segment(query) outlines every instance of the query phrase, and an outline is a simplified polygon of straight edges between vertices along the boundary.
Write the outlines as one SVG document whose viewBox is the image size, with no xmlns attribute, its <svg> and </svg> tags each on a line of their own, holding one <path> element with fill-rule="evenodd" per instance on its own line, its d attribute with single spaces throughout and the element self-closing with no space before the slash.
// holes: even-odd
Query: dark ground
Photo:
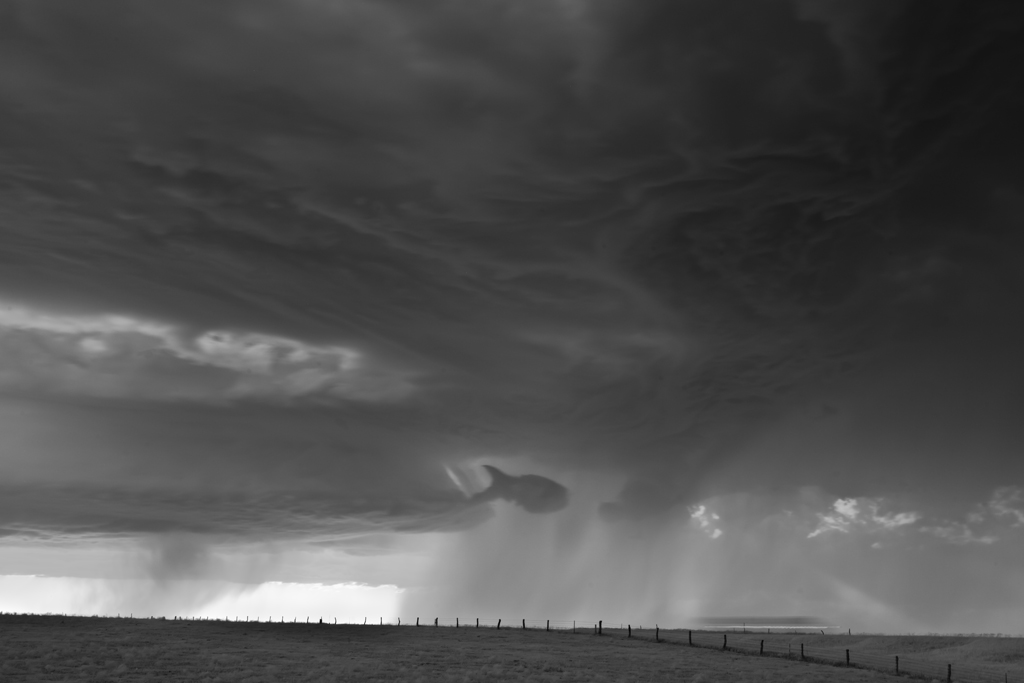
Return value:
<svg viewBox="0 0 1024 683">
<path fill-rule="evenodd" d="M 537 630 L 474 628 L 201 622 L 76 617 L 0 615 L 0 681 L 331 681 L 664 681 L 700 683 L 719 681 L 780 681 L 785 683 L 890 681 L 896 678 L 882 673 L 680 646 L 677 641 L 685 642 L 685 632 L 664 632 L 674 643 L 654 643 L 648 634 L 628 640 L 618 630 L 601 636 Z"/>
</svg>

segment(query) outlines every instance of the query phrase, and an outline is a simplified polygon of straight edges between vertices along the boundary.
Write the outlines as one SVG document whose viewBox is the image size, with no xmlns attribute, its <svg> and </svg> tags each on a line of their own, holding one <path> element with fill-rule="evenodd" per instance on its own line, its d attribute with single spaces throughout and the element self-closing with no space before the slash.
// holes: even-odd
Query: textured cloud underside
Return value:
<svg viewBox="0 0 1024 683">
<path fill-rule="evenodd" d="M 923 520 L 958 520 L 997 486 L 1020 483 L 1022 345 L 1020 85 L 1021 7 L 1013 3 L 857 3 L 598 0 L 452 3 L 184 0 L 142 8 L 125 0 L 13 2 L 0 9 L 0 409 L 6 419 L 0 477 L 14 487 L 108 487 L 119 506 L 88 525 L 128 529 L 148 506 L 145 490 L 241 490 L 280 514 L 217 522 L 225 534 L 320 526 L 348 508 L 294 512 L 275 496 L 327 489 L 390 528 L 460 526 L 447 518 L 463 503 L 443 467 L 492 455 L 545 463 L 516 472 L 598 472 L 619 487 L 589 510 L 605 524 L 631 524 L 733 493 L 796 496 L 803 485 L 821 486 L 833 500 L 894 501 L 870 523 L 898 532 Z M 534 479 L 512 479 L 492 491 L 528 510 L 559 512 L 579 498 Z M 22 527 L 46 526 L 89 505 L 41 502 L 25 509 Z M 842 509 L 828 511 L 821 541 L 856 523 Z M 200 522 L 168 503 L 159 525 L 193 528 Z M 726 540 L 731 530 L 704 512 L 686 521 Z M 1011 523 L 1020 507 L 1011 501 L 989 513 Z"/>
</svg>

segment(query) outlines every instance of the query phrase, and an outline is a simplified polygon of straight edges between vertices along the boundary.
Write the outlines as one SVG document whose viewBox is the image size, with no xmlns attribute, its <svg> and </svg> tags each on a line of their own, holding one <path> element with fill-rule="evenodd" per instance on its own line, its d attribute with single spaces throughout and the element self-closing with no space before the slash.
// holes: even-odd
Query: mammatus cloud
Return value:
<svg viewBox="0 0 1024 683">
<path fill-rule="evenodd" d="M 474 503 L 486 502 L 501 499 L 515 504 L 527 511 L 535 514 L 556 512 L 566 507 L 569 499 L 567 488 L 556 482 L 543 476 L 530 474 L 519 476 L 508 475 L 496 467 L 485 464 L 484 469 L 492 476 L 489 487 L 469 498 Z"/>
</svg>

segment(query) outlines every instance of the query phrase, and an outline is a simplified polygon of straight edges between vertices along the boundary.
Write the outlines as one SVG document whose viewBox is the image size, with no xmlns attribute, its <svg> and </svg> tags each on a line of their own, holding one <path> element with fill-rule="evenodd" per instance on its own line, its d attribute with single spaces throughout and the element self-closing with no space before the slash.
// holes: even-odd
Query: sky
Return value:
<svg viewBox="0 0 1024 683">
<path fill-rule="evenodd" d="M 687 626 L 706 618 L 808 616 L 831 626 L 874 632 L 1024 632 L 1024 229 L 1024 6 L 1016 2 L 782 0 L 239 0 L 142 3 L 126 0 L 8 0 L 0 5 L 0 611 L 273 617 L 385 621 L 441 618 L 568 619 Z"/>
</svg>

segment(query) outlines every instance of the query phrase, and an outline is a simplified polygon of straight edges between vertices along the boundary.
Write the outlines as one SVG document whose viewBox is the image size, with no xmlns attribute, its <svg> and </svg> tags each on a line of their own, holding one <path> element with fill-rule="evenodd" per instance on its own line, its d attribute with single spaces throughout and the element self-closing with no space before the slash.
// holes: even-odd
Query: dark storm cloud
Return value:
<svg viewBox="0 0 1024 683">
<path fill-rule="evenodd" d="M 495 466 L 483 466 L 491 477 L 491 483 L 487 488 L 471 498 L 472 502 L 487 502 L 500 499 L 511 502 L 532 513 L 544 513 L 555 512 L 564 508 L 568 502 L 568 490 L 560 484 L 550 479 L 537 475 L 512 476 L 505 473 Z"/>
<path fill-rule="evenodd" d="M 122 487 L 73 487 L 9 486 L 3 492 L 0 514 L 6 535 L 59 541 L 82 535 L 99 538 L 162 534 L 194 534 L 219 539 L 332 543 L 342 544 L 373 534 L 398 531 L 408 532 L 451 531 L 475 525 L 488 518 L 488 509 L 462 501 L 458 495 L 437 495 L 430 499 L 415 500 L 339 497 L 310 491 L 249 494 L 162 490 L 129 490 Z"/>
<path fill-rule="evenodd" d="M 994 479 L 1021 475 L 1004 453 L 1023 439 L 1012 418 L 1020 404 L 1020 240 L 1011 233 L 1024 209 L 1018 165 L 1022 10 L 1014 3 L 550 2 L 439 4 L 392 2 L 182 2 L 149 5 L 104 1 L 4 4 L 0 48 L 0 295 L 34 315 L 3 319 L 1 388 L 46 421 L 45 411 L 108 410 L 102 433 L 76 418 L 69 430 L 122 447 L 84 446 L 93 460 L 73 459 L 71 440 L 42 457 L 65 466 L 49 471 L 14 458 L 5 466 L 25 480 L 92 479 L 97 469 L 135 493 L 154 477 L 194 484 L 215 473 L 269 500 L 266 513 L 211 514 L 211 532 L 299 526 L 367 512 L 318 503 L 300 514 L 274 497 L 279 489 L 329 480 L 351 497 L 363 486 L 429 500 L 447 490 L 441 463 L 525 452 L 558 470 L 601 469 L 629 482 L 601 511 L 606 520 L 643 517 L 721 490 L 820 484 L 841 495 L 875 495 L 903 486 L 926 466 L 971 484 L 956 494 L 984 499 Z M 243 367 L 248 341 L 218 355 L 186 353 L 213 331 L 230 340 L 277 340 L 278 350 L 331 348 L 360 354 L 360 372 L 348 375 L 339 360 Z M 906 448 L 896 458 L 867 439 L 839 454 L 829 444 L 860 419 Z M 780 423 L 819 442 L 750 446 Z M 384 525 L 421 529 L 435 512 L 417 502 Z M 953 435 L 994 434 L 973 466 Z M 165 401 L 223 407 L 186 428 L 181 406 L 151 407 Z M 82 327 L 81 320 L 110 312 L 134 322 L 115 331 Z M 101 526 L 152 504 L 134 493 L 124 496 Z M 167 335 L 139 339 L 139 321 L 155 321 Z M 936 391 L 928 368 L 949 367 Z M 986 405 L 961 406 L 963 395 L 984 395 Z"/>
</svg>

